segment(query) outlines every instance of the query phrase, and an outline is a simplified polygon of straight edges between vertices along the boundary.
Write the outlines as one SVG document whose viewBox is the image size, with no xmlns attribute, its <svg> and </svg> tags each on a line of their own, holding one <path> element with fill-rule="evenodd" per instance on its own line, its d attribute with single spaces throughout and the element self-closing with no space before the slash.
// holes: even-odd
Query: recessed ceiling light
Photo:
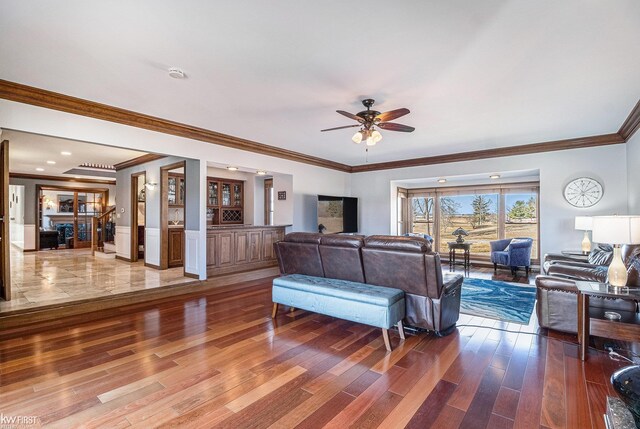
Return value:
<svg viewBox="0 0 640 429">
<path fill-rule="evenodd" d="M 499 179 L 501 176 L 498 174 L 492 174 L 494 175 L 490 175 L 489 178 L 492 179 Z"/>
<path fill-rule="evenodd" d="M 66 156 L 70 156 L 73 154 L 70 152 L 66 151 L 62 151 L 61 153 L 60 151 L 61 155 Z"/>
<path fill-rule="evenodd" d="M 176 67 L 172 67 L 168 69 L 169 75 L 169 76 L 176 79 L 183 79 L 186 77 L 185 76 L 184 72 L 180 69 Z"/>
<path fill-rule="evenodd" d="M 46 171 L 42 168 L 39 167 L 34 170 L 41 172 Z"/>
<path fill-rule="evenodd" d="M 45 162 L 50 165 L 55 165 L 56 163 L 56 161 L 49 160 Z"/>
<path fill-rule="evenodd" d="M 438 178 L 438 183 L 446 183 L 447 181 L 447 179 L 443 178 L 439 179 Z"/>
<path fill-rule="evenodd" d="M 229 166 L 225 167 L 230 171 L 237 171 L 238 169 L 238 167 Z"/>
<path fill-rule="evenodd" d="M 266 171 L 262 170 L 258 170 L 256 173 L 257 175 L 262 176 L 266 175 L 267 173 Z"/>
</svg>

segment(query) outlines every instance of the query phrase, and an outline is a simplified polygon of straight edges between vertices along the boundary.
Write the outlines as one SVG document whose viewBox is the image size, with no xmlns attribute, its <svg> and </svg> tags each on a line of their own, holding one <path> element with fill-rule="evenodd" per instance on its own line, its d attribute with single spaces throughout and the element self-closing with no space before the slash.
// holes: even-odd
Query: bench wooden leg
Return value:
<svg viewBox="0 0 640 429">
<path fill-rule="evenodd" d="M 392 351 L 392 349 L 388 331 L 388 329 L 382 328 L 382 332 L 384 341 L 387 351 Z"/>
<path fill-rule="evenodd" d="M 272 314 L 272 318 L 275 318 L 278 310 L 278 303 L 273 302 Z"/>
<path fill-rule="evenodd" d="M 397 324 L 398 329 L 400 338 L 403 340 L 406 340 L 402 321 L 400 320 Z"/>
</svg>

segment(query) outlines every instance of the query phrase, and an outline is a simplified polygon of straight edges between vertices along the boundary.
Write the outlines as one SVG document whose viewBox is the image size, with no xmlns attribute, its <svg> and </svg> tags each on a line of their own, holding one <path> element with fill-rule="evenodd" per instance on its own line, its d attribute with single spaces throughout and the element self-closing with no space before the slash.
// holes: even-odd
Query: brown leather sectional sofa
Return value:
<svg viewBox="0 0 640 429">
<path fill-rule="evenodd" d="M 418 237 L 374 236 L 365 237 L 359 236 L 327 235 L 312 233 L 290 233 L 281 241 L 274 244 L 281 274 L 300 274 L 346 280 L 401 289 L 405 291 L 406 311 L 404 324 L 433 331 L 438 335 L 445 335 L 453 331 L 459 316 L 461 288 L 463 279 L 462 275 L 443 275 L 439 254 L 433 251 L 431 245 L 427 240 Z"/>
<path fill-rule="evenodd" d="M 607 278 L 607 270 L 612 258 L 613 250 L 610 245 L 598 245 L 589 255 L 586 261 L 560 255 L 546 255 L 543 267 L 545 275 L 541 275 L 536 278 L 537 293 L 537 303 L 536 307 L 539 325 L 543 327 L 570 333 L 577 333 L 577 289 L 574 281 L 583 281 L 606 282 Z M 640 287 L 640 245 L 624 245 L 622 249 L 622 256 L 628 272 L 628 278 L 627 285 L 631 287 Z M 638 303 L 627 300 L 607 299 L 591 297 L 590 302 L 591 307 L 598 307 L 613 311 L 619 310 L 628 311 L 638 311 Z"/>
</svg>

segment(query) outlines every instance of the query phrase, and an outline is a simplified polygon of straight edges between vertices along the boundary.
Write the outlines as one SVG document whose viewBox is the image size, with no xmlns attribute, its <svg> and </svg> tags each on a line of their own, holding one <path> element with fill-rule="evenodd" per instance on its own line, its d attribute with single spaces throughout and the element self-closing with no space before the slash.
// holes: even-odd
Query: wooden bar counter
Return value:
<svg viewBox="0 0 640 429">
<path fill-rule="evenodd" d="M 286 225 L 270 226 L 238 225 L 227 225 L 221 226 L 208 226 L 207 235 L 207 276 L 209 277 L 243 271 L 277 266 L 277 262 L 272 244 L 284 237 Z"/>
</svg>

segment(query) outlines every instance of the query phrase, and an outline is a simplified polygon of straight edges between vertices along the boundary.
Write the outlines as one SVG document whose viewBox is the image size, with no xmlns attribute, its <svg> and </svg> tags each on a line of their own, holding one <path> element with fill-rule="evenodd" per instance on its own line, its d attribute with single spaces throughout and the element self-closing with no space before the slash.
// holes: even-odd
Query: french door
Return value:
<svg viewBox="0 0 640 429">
<path fill-rule="evenodd" d="M 9 159 L 8 152 L 10 143 L 6 140 L 0 143 L 0 297 L 6 301 L 11 299 L 10 261 L 10 252 L 9 221 Z"/>
</svg>

